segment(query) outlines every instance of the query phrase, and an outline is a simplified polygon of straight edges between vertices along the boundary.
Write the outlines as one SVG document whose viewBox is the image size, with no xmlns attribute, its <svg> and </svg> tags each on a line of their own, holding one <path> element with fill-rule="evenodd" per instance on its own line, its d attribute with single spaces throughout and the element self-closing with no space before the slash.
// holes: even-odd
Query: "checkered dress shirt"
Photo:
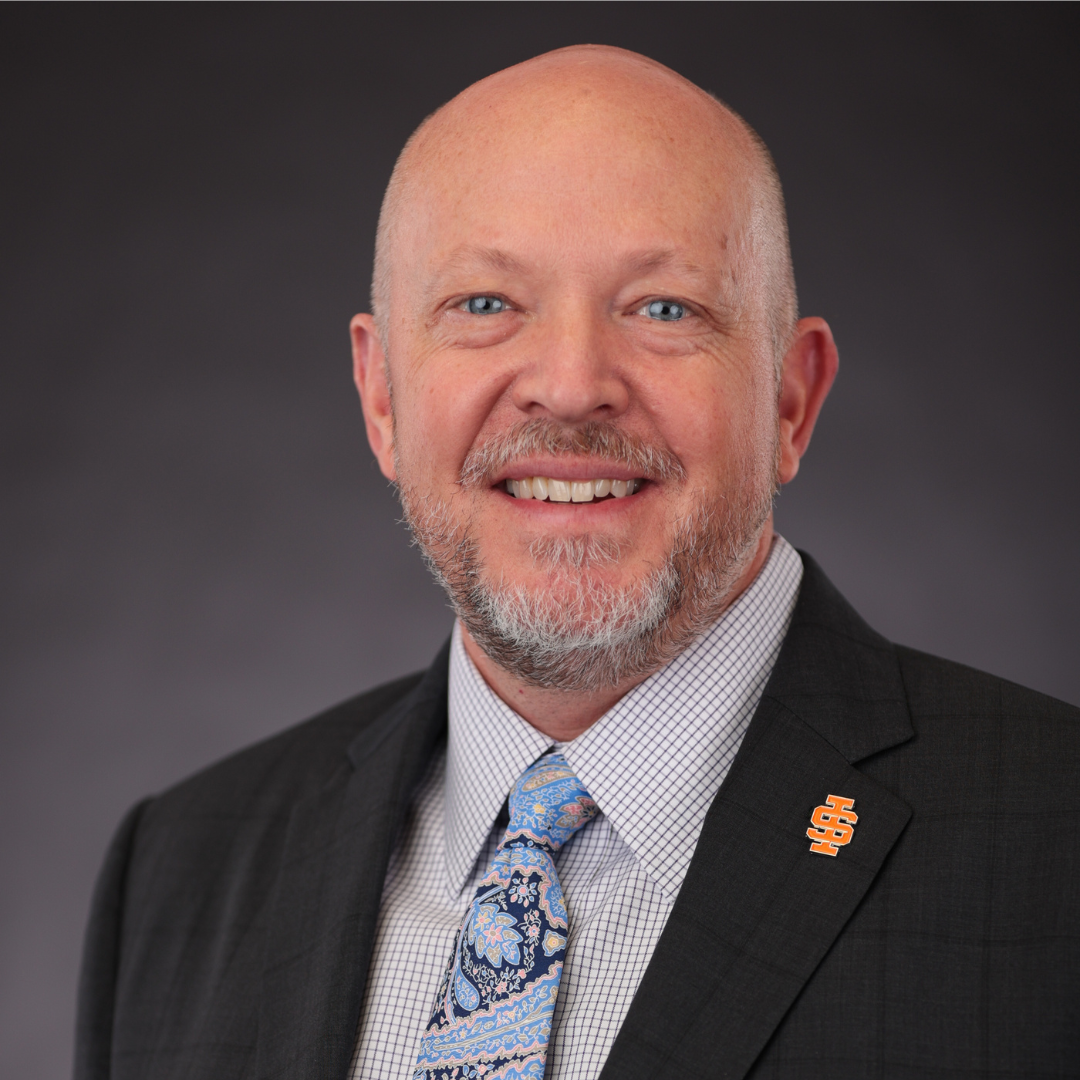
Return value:
<svg viewBox="0 0 1080 1080">
<path fill-rule="evenodd" d="M 446 750 L 432 761 L 409 810 L 387 872 L 351 1072 L 351 1080 L 408 1080 L 434 1003 L 434 997 L 467 905 L 502 840 L 500 814 L 514 781 L 526 767 L 555 745 L 560 748 L 602 812 L 555 856 L 569 912 L 569 939 L 544 1080 L 592 1080 L 599 1075 L 681 887 L 708 809 L 726 775 L 774 665 L 791 620 L 802 575 L 802 563 L 792 546 L 777 536 L 765 565 L 749 588 L 697 642 L 625 696 L 575 741 L 558 745 L 515 713 L 489 688 L 465 652 L 458 626 L 454 630 L 449 671 L 449 736 Z"/>
</svg>

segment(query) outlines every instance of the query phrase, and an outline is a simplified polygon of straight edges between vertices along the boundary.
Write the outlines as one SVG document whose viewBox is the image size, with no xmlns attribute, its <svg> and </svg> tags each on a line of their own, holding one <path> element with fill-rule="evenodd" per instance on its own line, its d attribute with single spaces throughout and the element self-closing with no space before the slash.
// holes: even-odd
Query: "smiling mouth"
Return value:
<svg viewBox="0 0 1080 1080">
<path fill-rule="evenodd" d="M 623 498 L 640 490 L 644 483 L 644 479 L 618 480 L 565 480 L 536 476 L 517 480 L 511 479 L 505 480 L 505 490 L 515 498 L 557 502 L 589 503 L 611 498 Z"/>
</svg>

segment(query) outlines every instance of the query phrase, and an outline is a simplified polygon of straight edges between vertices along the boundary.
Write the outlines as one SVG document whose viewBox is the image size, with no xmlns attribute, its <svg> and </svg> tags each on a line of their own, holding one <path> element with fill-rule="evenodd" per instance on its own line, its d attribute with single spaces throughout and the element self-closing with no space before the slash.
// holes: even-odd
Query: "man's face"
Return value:
<svg viewBox="0 0 1080 1080">
<path fill-rule="evenodd" d="M 386 332 L 393 397 L 393 445 L 380 456 L 384 471 L 399 482 L 408 516 L 444 579 L 464 592 L 480 590 L 561 617 L 564 631 L 597 629 L 599 623 L 645 617 L 657 587 L 679 590 L 685 603 L 688 582 L 657 584 L 681 547 L 698 545 L 692 560 L 726 560 L 709 581 L 713 593 L 728 587 L 757 544 L 776 479 L 776 389 L 771 338 L 750 261 L 745 180 L 716 139 L 685 139 L 670 115 L 628 126 L 587 98 L 564 105 L 555 122 L 526 124 L 480 113 L 430 153 L 399 224 Z M 724 597 L 712 596 L 712 611 L 694 616 L 715 618 Z"/>
</svg>

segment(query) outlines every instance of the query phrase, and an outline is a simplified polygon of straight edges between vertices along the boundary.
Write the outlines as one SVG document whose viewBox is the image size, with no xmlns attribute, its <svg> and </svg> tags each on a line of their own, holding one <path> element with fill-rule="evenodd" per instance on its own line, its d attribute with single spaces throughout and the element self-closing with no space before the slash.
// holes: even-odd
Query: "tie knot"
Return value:
<svg viewBox="0 0 1080 1080">
<path fill-rule="evenodd" d="M 561 753 L 552 753 L 543 757 L 524 771 L 515 784 L 509 799 L 510 820 L 502 847 L 513 841 L 531 841 L 553 852 L 558 850 L 574 833 L 598 813 L 598 808 Z"/>
</svg>

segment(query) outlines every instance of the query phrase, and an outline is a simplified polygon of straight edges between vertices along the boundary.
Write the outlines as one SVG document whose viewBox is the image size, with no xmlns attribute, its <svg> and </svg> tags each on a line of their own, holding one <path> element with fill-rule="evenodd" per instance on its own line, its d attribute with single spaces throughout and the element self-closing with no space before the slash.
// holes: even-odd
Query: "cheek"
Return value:
<svg viewBox="0 0 1080 1080">
<path fill-rule="evenodd" d="M 653 403 L 649 409 L 664 439 L 686 468 L 694 486 L 711 476 L 720 480 L 732 470 L 741 471 L 757 463 L 763 454 L 771 460 L 775 426 L 775 406 L 771 381 L 747 375 L 747 367 L 732 370 L 720 361 L 710 360 L 685 370 L 678 379 L 657 380 L 656 385 L 642 389 L 642 400 Z"/>
<path fill-rule="evenodd" d="M 427 477 L 444 486 L 456 482 L 465 458 L 496 409 L 505 389 L 505 380 L 499 374 L 478 364 L 475 357 L 471 359 L 458 354 L 442 355 L 437 354 L 421 359 L 395 386 L 395 420 L 400 462 L 412 478 Z"/>
</svg>

